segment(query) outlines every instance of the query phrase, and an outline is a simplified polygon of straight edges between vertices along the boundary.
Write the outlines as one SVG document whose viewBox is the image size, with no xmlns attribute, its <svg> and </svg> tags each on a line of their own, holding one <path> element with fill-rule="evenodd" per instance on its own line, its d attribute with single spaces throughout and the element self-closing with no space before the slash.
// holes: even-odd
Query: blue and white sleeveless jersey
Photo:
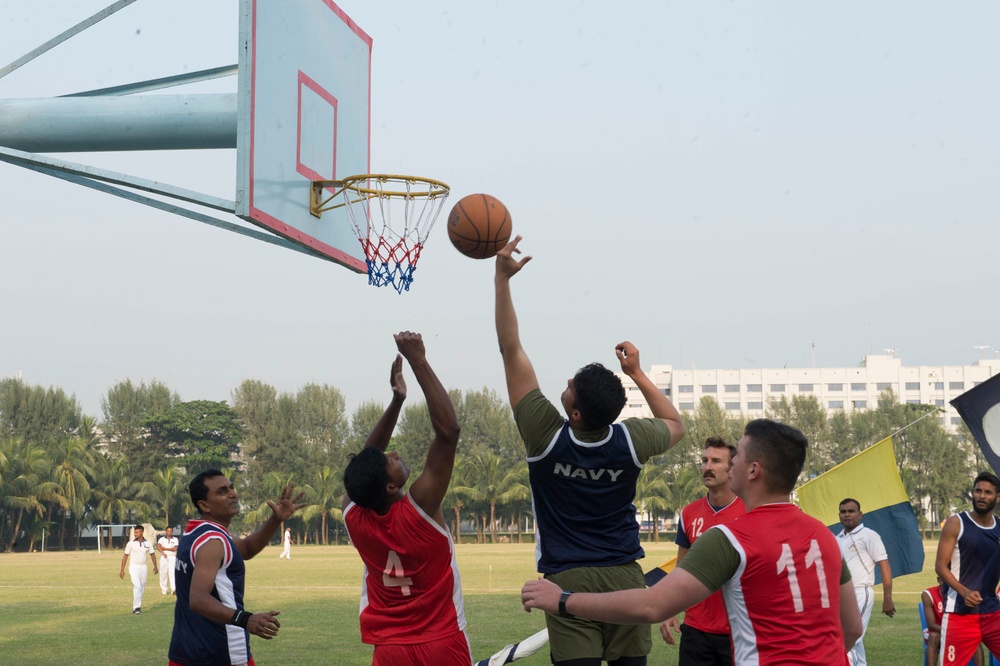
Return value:
<svg viewBox="0 0 1000 666">
<path fill-rule="evenodd" d="M 997 595 L 997 588 L 1000 581 L 1000 524 L 994 516 L 992 527 L 986 528 L 976 523 L 967 512 L 958 513 L 961 523 L 959 535 L 951 558 L 950 567 L 951 572 L 962 585 L 974 591 L 979 590 L 983 601 L 977 606 L 971 608 L 965 605 L 964 600 L 956 591 L 945 585 L 945 612 L 951 612 L 962 615 L 991 613 L 1000 610 L 1000 600 Z"/>
<path fill-rule="evenodd" d="M 539 456 L 527 458 L 532 496 L 533 511 L 537 521 L 536 540 L 537 570 L 542 573 L 554 573 L 573 568 L 591 566 L 614 566 L 632 562 L 645 556 L 639 540 L 634 501 L 637 481 L 642 465 L 639 461 L 627 428 L 621 424 L 613 424 L 604 440 L 590 443 L 577 440 L 567 422 Z"/>
<path fill-rule="evenodd" d="M 243 610 L 243 602 L 245 579 L 245 566 L 243 557 L 235 547 L 231 536 L 223 526 L 207 520 L 190 520 L 186 527 L 178 548 L 175 567 L 176 597 L 174 624 L 168 656 L 171 661 L 188 666 L 226 666 L 248 662 L 250 658 L 249 633 L 243 628 L 214 622 L 190 609 L 191 582 L 197 562 L 198 549 L 213 539 L 221 541 L 225 551 L 223 563 L 216 576 L 212 596 L 228 607 Z"/>
</svg>

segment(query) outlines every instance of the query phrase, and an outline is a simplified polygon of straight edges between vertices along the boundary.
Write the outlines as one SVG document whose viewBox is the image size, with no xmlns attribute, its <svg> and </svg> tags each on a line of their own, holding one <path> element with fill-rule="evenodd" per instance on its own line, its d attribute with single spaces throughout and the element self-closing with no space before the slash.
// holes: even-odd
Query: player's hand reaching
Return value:
<svg viewBox="0 0 1000 666">
<path fill-rule="evenodd" d="M 390 378 L 390 384 L 393 394 L 401 400 L 405 400 L 407 393 L 407 389 L 402 370 L 402 356 L 398 353 L 391 367 Z"/>
<path fill-rule="evenodd" d="M 675 645 L 676 642 L 673 634 L 680 634 L 679 624 L 676 616 L 675 616 L 660 624 L 660 630 L 661 636 L 666 643 L 670 645 Z"/>
<path fill-rule="evenodd" d="M 411 366 L 425 359 L 425 349 L 421 334 L 408 331 L 403 331 L 393 336 L 400 354 L 407 359 Z"/>
<path fill-rule="evenodd" d="M 280 611 L 271 611 L 264 613 L 256 613 L 252 615 L 247 622 L 247 630 L 254 635 L 269 640 L 276 636 L 280 628 L 280 623 L 276 616 L 280 614 Z"/>
<path fill-rule="evenodd" d="M 517 246 L 522 238 L 519 234 L 512 240 L 506 246 L 498 251 L 496 257 L 496 276 L 508 279 L 520 271 L 523 266 L 531 260 L 532 256 L 526 256 L 519 260 L 514 258 L 514 254 L 520 254 L 521 250 Z"/>
<path fill-rule="evenodd" d="M 621 365 L 622 372 L 631 377 L 635 373 L 641 371 L 641 367 L 639 359 L 639 351 L 630 341 L 625 341 L 616 345 L 615 349 L 616 355 Z"/>
<path fill-rule="evenodd" d="M 283 488 L 278 503 L 267 499 L 267 503 L 276 518 L 281 521 L 287 520 L 298 510 L 305 507 L 308 503 L 299 501 L 303 498 L 305 492 L 301 491 L 293 497 L 295 486 L 294 481 Z"/>
</svg>

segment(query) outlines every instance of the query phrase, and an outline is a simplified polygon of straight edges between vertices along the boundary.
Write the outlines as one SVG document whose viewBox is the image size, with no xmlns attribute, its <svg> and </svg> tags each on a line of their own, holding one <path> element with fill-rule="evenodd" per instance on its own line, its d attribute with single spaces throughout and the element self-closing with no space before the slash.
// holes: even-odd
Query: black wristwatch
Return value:
<svg viewBox="0 0 1000 666">
<path fill-rule="evenodd" d="M 558 613 L 561 617 L 572 618 L 575 617 L 566 610 L 566 603 L 568 599 L 573 592 L 572 590 L 563 590 L 560 595 L 558 607 Z"/>
</svg>

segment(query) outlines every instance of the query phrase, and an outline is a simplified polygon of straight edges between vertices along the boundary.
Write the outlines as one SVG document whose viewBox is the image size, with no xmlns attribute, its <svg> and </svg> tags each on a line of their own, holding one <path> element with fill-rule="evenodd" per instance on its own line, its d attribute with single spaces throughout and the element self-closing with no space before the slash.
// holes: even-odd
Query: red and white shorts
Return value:
<svg viewBox="0 0 1000 666">
<path fill-rule="evenodd" d="M 956 666 L 968 664 L 980 643 L 984 643 L 989 651 L 996 655 L 1000 655 L 1000 611 L 982 614 L 967 614 L 945 613 L 942 623 L 940 656 L 943 666 Z"/>
</svg>

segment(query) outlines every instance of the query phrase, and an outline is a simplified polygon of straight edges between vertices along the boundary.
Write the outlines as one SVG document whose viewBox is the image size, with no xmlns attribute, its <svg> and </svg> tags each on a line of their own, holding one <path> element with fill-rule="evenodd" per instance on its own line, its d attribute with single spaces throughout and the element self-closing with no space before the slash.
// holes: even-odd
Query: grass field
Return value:
<svg viewBox="0 0 1000 666">
<path fill-rule="evenodd" d="M 141 616 L 131 615 L 131 583 L 118 577 L 122 551 L 86 552 L 0 555 L 0 615 L 3 619 L 0 635 L 0 664 L 14 663 L 24 666 L 68 663 L 109 666 L 165 662 L 173 618 L 173 597 L 161 595 L 157 578 L 150 573 Z M 278 560 L 279 548 L 272 546 L 248 563 L 247 607 L 252 611 L 281 610 L 282 633 L 271 642 L 251 637 L 251 649 L 259 666 L 308 665 L 345 666 L 370 664 L 371 649 L 360 642 L 357 616 L 361 574 L 360 561 L 351 546 L 295 546 L 292 561 Z M 521 611 L 518 591 L 525 580 L 534 576 L 533 546 L 528 544 L 458 545 L 458 557 L 465 593 L 468 630 L 476 659 L 486 658 L 506 644 L 524 638 L 544 627 L 543 615 Z M 865 640 L 869 661 L 873 666 L 922 664 L 922 645 L 916 607 L 921 591 L 934 583 L 932 560 L 936 543 L 927 542 L 924 572 L 895 580 L 896 619 L 874 614 Z M 656 632 L 650 665 L 676 665 L 676 648 L 665 645 Z M 644 570 L 668 559 L 676 553 L 673 544 L 644 544 L 647 552 Z M 549 664 L 547 652 L 518 662 L 526 666 Z M 879 593 L 875 610 L 882 606 Z"/>
</svg>

